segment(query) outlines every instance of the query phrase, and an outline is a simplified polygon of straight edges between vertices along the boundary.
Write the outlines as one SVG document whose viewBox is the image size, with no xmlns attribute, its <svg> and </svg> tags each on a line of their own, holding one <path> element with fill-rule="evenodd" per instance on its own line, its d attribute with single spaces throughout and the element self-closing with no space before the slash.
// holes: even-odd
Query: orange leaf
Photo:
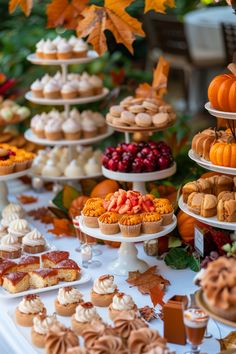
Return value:
<svg viewBox="0 0 236 354">
<path fill-rule="evenodd" d="M 158 304 L 162 306 L 164 305 L 164 303 L 163 299 L 164 293 L 161 287 L 157 283 L 157 285 L 152 288 L 151 288 L 149 293 L 154 307 Z"/>
<path fill-rule="evenodd" d="M 29 16 L 31 12 L 33 5 L 33 0 L 10 0 L 9 5 L 9 12 L 12 13 L 13 13 L 18 6 L 19 6 L 26 16 Z"/>
<path fill-rule="evenodd" d="M 50 232 L 58 236 L 74 236 L 75 234 L 74 228 L 72 222 L 66 219 L 59 219 L 55 218 L 54 220 L 53 218 L 53 229 L 48 230 L 48 232 Z"/>
<path fill-rule="evenodd" d="M 78 20 L 82 19 L 81 12 L 84 10 L 88 0 L 52 0 L 47 6 L 47 11 L 48 21 L 47 26 L 50 28 L 65 25 L 63 26 L 69 29 L 75 29 L 78 24 Z"/>
<path fill-rule="evenodd" d="M 173 8 L 174 6 L 175 8 L 175 1 L 173 0 L 145 0 L 145 6 L 144 13 L 149 12 L 147 11 L 153 10 L 157 12 L 164 13 L 166 12 L 166 7 L 168 6 Z"/>
<path fill-rule="evenodd" d="M 23 204 L 29 204 L 34 203 L 38 201 L 38 198 L 34 197 L 35 196 L 25 195 L 21 195 L 16 198 Z"/>
<path fill-rule="evenodd" d="M 167 86 L 169 69 L 169 62 L 167 61 L 161 56 L 155 70 L 154 69 L 152 87 L 157 91 L 158 91 L 159 96 L 162 97 L 166 91 L 167 90 Z"/>
</svg>

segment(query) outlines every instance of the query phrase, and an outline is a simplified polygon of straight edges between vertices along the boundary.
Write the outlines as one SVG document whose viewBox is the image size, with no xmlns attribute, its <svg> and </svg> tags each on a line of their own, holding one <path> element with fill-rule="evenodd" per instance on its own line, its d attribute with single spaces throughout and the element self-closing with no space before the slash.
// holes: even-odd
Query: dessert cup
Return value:
<svg viewBox="0 0 236 354">
<path fill-rule="evenodd" d="M 99 226 L 98 221 L 98 217 L 89 216 L 85 216 L 82 211 L 81 214 L 83 217 L 83 219 L 85 226 L 93 228 L 98 228 Z"/>
<path fill-rule="evenodd" d="M 171 212 L 166 214 L 162 214 L 162 225 L 165 226 L 171 224 L 171 223 L 173 219 L 173 217 L 174 211 Z"/>
<path fill-rule="evenodd" d="M 104 307 L 108 307 L 112 302 L 114 296 L 116 292 L 115 292 L 108 294 L 100 294 L 96 293 L 92 288 L 91 293 L 91 302 L 95 305 L 93 306 Z"/>
<path fill-rule="evenodd" d="M 83 332 L 87 327 L 88 325 L 89 327 L 89 322 L 79 322 L 75 319 L 75 315 L 73 315 L 71 319 L 71 327 L 75 333 L 79 336 L 81 336 Z"/>
<path fill-rule="evenodd" d="M 136 305 L 132 308 L 134 309 L 126 310 L 119 311 L 121 310 L 115 310 L 112 306 L 111 304 L 108 308 L 109 319 L 110 318 L 113 322 L 117 316 L 118 317 L 121 313 L 132 313 L 137 311 L 138 309 Z"/>
<path fill-rule="evenodd" d="M 140 235 L 141 231 L 141 226 L 142 224 L 140 223 L 136 225 L 132 225 L 126 226 L 128 225 L 123 225 L 119 223 L 120 231 L 121 229 L 122 236 L 127 237 L 136 237 Z"/>
<path fill-rule="evenodd" d="M 55 307 L 55 310 L 58 315 L 68 317 L 72 316 L 75 312 L 76 308 L 78 305 L 78 303 L 72 303 L 64 305 L 60 304 L 58 300 L 56 299 L 54 303 Z"/>
</svg>

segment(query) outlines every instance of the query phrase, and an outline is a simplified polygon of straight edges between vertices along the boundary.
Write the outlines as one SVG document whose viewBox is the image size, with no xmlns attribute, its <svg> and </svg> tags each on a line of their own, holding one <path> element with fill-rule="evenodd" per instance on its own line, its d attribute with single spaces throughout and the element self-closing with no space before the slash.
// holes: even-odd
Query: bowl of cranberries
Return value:
<svg viewBox="0 0 236 354">
<path fill-rule="evenodd" d="M 171 149 L 164 141 L 160 141 L 156 142 L 152 141 L 151 142 L 129 143 L 121 143 L 116 147 L 107 147 L 103 155 L 102 162 L 104 168 L 111 171 L 123 173 L 145 173 L 165 170 L 171 167 L 174 163 Z"/>
</svg>

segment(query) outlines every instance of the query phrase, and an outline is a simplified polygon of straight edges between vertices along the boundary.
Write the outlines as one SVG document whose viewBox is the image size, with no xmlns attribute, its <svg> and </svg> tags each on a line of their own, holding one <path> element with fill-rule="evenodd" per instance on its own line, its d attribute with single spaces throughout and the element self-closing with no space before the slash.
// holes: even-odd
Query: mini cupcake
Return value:
<svg viewBox="0 0 236 354">
<path fill-rule="evenodd" d="M 9 160 L 0 160 L 0 175 L 7 175 L 13 173 L 14 171 L 15 164 L 12 159 L 7 159 Z"/>
<path fill-rule="evenodd" d="M 63 124 L 61 120 L 55 119 L 50 119 L 46 125 L 45 126 L 45 135 L 48 140 L 57 141 L 55 140 L 60 140 L 63 138 L 62 129 L 62 124 Z"/>
<path fill-rule="evenodd" d="M 105 118 L 100 113 L 96 112 L 95 112 L 92 117 L 93 117 L 94 121 L 95 120 L 98 131 L 98 134 L 105 134 L 107 131 L 107 127 Z"/>
<path fill-rule="evenodd" d="M 45 42 L 43 39 L 39 41 L 36 45 L 36 56 L 42 59 L 44 58 L 44 48 Z"/>
<path fill-rule="evenodd" d="M 86 42 L 81 39 L 79 39 L 79 41 L 78 39 L 74 45 L 73 50 L 73 56 L 76 58 L 82 58 L 87 56 L 88 48 L 88 46 Z"/>
<path fill-rule="evenodd" d="M 172 221 L 174 212 L 173 207 L 171 203 L 168 199 L 162 198 L 155 198 L 153 201 L 153 202 L 155 206 L 155 211 L 159 213 L 162 217 L 162 225 L 164 226 L 169 225 Z"/>
<path fill-rule="evenodd" d="M 39 119 L 40 120 L 37 120 L 34 126 L 34 132 L 37 137 L 41 139 L 44 139 L 45 137 L 45 130 L 44 132 L 45 126 L 45 122 L 43 120 Z"/>
<path fill-rule="evenodd" d="M 1 238 L 8 234 L 7 227 L 3 226 L 0 222 L 0 244 L 1 242 Z"/>
<path fill-rule="evenodd" d="M 79 303 L 83 302 L 82 294 L 75 288 L 71 287 L 65 287 L 59 289 L 57 297 L 54 304 L 55 304 L 55 309 L 57 314 L 61 316 L 72 316 L 75 312 L 76 308 L 79 304 Z"/>
<path fill-rule="evenodd" d="M 98 95 L 102 93 L 103 91 L 103 82 L 98 76 L 94 75 L 93 75 L 89 78 L 89 82 L 92 86 L 94 95 Z"/>
<path fill-rule="evenodd" d="M 136 237 L 140 235 L 141 231 L 142 220 L 140 215 L 136 214 L 136 215 L 123 215 L 119 221 L 119 225 L 122 235 L 126 237 Z"/>
<path fill-rule="evenodd" d="M 162 218 L 160 214 L 156 212 L 146 212 L 148 213 L 144 213 L 141 215 L 142 219 L 142 232 L 148 234 L 152 234 L 156 233 L 160 231 L 162 222 Z"/>
<path fill-rule="evenodd" d="M 85 176 L 85 173 L 82 167 L 78 165 L 77 160 L 72 160 L 68 166 L 66 168 L 64 172 L 64 175 L 67 177 L 73 178 L 77 178 Z"/>
<path fill-rule="evenodd" d="M 29 225 L 27 221 L 28 220 L 22 219 L 17 219 L 13 221 L 12 221 L 9 226 L 8 229 L 8 233 L 12 234 L 12 235 L 17 237 L 20 243 L 22 242 L 22 238 L 30 231 Z"/>
<path fill-rule="evenodd" d="M 21 245 L 19 242 L 17 237 L 10 234 L 8 234 L 3 237 L 2 236 L 0 247 L 0 257 L 3 258 L 13 259 L 20 258 L 21 254 Z"/>
<path fill-rule="evenodd" d="M 15 314 L 16 323 L 21 326 L 28 327 L 34 326 L 33 325 L 33 318 L 40 313 L 46 314 L 46 309 L 43 303 L 40 298 L 37 294 L 30 294 L 32 295 L 27 295 L 23 297 L 23 298 L 19 304 L 16 309 Z"/>
<path fill-rule="evenodd" d="M 45 85 L 52 79 L 50 75 L 46 74 L 41 78 L 41 84 L 42 82 L 43 86 Z"/>
<path fill-rule="evenodd" d="M 65 139 L 72 140 L 79 140 L 81 136 L 81 126 L 79 121 L 72 118 L 68 118 L 63 124 L 62 127 L 63 134 L 64 132 Z"/>
<path fill-rule="evenodd" d="M 14 171 L 17 172 L 25 170 L 27 167 L 27 160 L 26 160 L 24 155 L 19 155 L 21 156 L 15 156 L 14 161 L 15 164 Z"/>
<path fill-rule="evenodd" d="M 59 34 L 57 37 L 52 40 L 52 43 L 57 46 L 58 46 L 61 41 L 65 42 L 64 41 L 64 40 Z"/>
<path fill-rule="evenodd" d="M 48 316 L 45 314 L 40 313 L 33 318 L 33 325 L 31 333 L 31 338 L 33 345 L 34 345 L 39 348 L 43 348 L 45 347 L 45 343 L 46 337 L 49 331 L 50 327 L 54 325 L 59 324 L 59 322 L 57 319 L 55 314 L 51 316 Z"/>
<path fill-rule="evenodd" d="M 44 97 L 43 90 L 44 86 L 41 81 L 37 79 L 35 82 L 33 82 L 30 88 L 31 88 L 32 95 L 35 97 L 41 98 Z"/>
<path fill-rule="evenodd" d="M 90 158 L 89 159 L 87 163 L 86 163 L 84 167 L 85 169 L 86 175 L 89 176 L 97 175 L 101 174 L 101 163 L 98 162 L 95 156 L 94 156 Z"/>
<path fill-rule="evenodd" d="M 78 39 L 78 38 L 73 35 L 69 38 L 68 42 L 73 48 L 79 40 Z"/>
<path fill-rule="evenodd" d="M 133 300 L 131 296 L 120 292 L 119 292 L 114 295 L 113 300 L 111 304 L 108 309 L 110 319 L 113 320 L 122 313 L 124 312 L 128 313 L 132 313 L 137 311 L 137 307 Z"/>
<path fill-rule="evenodd" d="M 62 174 L 60 169 L 52 159 L 49 159 L 46 164 L 43 168 L 42 171 L 42 175 L 46 177 L 58 177 Z"/>
<path fill-rule="evenodd" d="M 79 80 L 78 87 L 78 92 L 80 97 L 88 97 L 93 96 L 93 88 L 91 84 L 87 81 L 85 80 L 81 80 L 80 82 Z"/>
<path fill-rule="evenodd" d="M 96 309 L 91 302 L 82 302 L 76 307 L 76 311 L 71 320 L 71 326 L 74 331 L 77 335 L 81 335 L 82 333 L 93 320 L 96 320 L 101 321 L 101 317 L 97 313 Z"/>
<path fill-rule="evenodd" d="M 46 248 L 46 243 L 45 239 L 41 233 L 36 229 L 34 229 L 28 233 L 23 237 L 22 241 L 23 251 L 27 253 L 34 254 L 44 252 Z"/>
<path fill-rule="evenodd" d="M 48 39 L 45 43 L 43 48 L 44 58 L 44 59 L 53 60 L 57 59 L 57 48 L 55 44 L 51 41 Z"/>
<path fill-rule="evenodd" d="M 106 235 L 111 235 L 116 234 L 120 232 L 120 229 L 118 224 L 119 218 L 119 214 L 112 212 L 107 212 L 103 214 L 98 218 L 99 227 L 102 233 Z"/>
<path fill-rule="evenodd" d="M 96 136 L 98 131 L 95 123 L 93 120 L 93 119 L 87 117 L 83 119 L 81 124 L 82 128 L 83 136 L 85 139 L 88 138 L 92 138 Z"/>
<path fill-rule="evenodd" d="M 26 168 L 30 168 L 36 155 L 34 153 L 30 152 L 25 152 L 24 155 L 24 160 L 25 160 L 27 164 L 26 163 Z"/>
<path fill-rule="evenodd" d="M 21 205 L 14 203 L 9 203 L 2 211 L 2 218 L 10 218 L 8 217 L 12 214 L 18 215 L 18 218 L 22 218 L 25 214 L 25 212 Z M 13 220 L 17 219 L 15 218 L 11 219 Z"/>
<path fill-rule="evenodd" d="M 114 282 L 114 276 L 110 275 L 103 275 L 101 276 L 95 280 L 91 293 L 91 299 L 92 303 L 96 306 L 103 307 L 108 307 L 112 302 L 113 298 L 117 291 L 117 286 Z"/>
<path fill-rule="evenodd" d="M 58 43 L 57 48 L 57 58 L 62 60 L 69 59 L 71 58 L 73 54 L 73 50 L 71 45 L 65 41 L 62 40 Z"/>
<path fill-rule="evenodd" d="M 106 210 L 102 207 L 93 208 L 89 207 L 84 207 L 81 213 L 83 217 L 83 219 L 85 226 L 93 228 L 99 228 L 98 219 L 105 211 Z"/>
<path fill-rule="evenodd" d="M 58 82 L 54 80 L 50 80 L 44 87 L 43 92 L 44 97 L 48 99 L 57 99 L 61 97 L 61 93 L 60 92 L 61 88 Z"/>
<path fill-rule="evenodd" d="M 78 96 L 77 83 L 76 85 L 72 82 L 67 82 L 62 86 L 61 91 L 61 95 L 63 99 L 72 99 L 77 97 Z"/>
</svg>

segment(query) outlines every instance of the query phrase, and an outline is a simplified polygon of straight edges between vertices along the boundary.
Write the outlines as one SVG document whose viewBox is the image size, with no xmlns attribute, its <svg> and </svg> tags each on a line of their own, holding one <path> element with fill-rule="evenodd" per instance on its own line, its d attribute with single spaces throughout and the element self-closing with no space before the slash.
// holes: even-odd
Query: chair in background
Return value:
<svg viewBox="0 0 236 354">
<path fill-rule="evenodd" d="M 234 59 L 236 63 L 236 56 L 235 59 L 234 56 L 235 51 L 236 53 L 236 26 L 231 24 L 223 23 L 222 24 L 222 30 L 223 40 L 224 44 L 225 52 L 226 63 L 231 63 L 234 57 Z"/>
</svg>

